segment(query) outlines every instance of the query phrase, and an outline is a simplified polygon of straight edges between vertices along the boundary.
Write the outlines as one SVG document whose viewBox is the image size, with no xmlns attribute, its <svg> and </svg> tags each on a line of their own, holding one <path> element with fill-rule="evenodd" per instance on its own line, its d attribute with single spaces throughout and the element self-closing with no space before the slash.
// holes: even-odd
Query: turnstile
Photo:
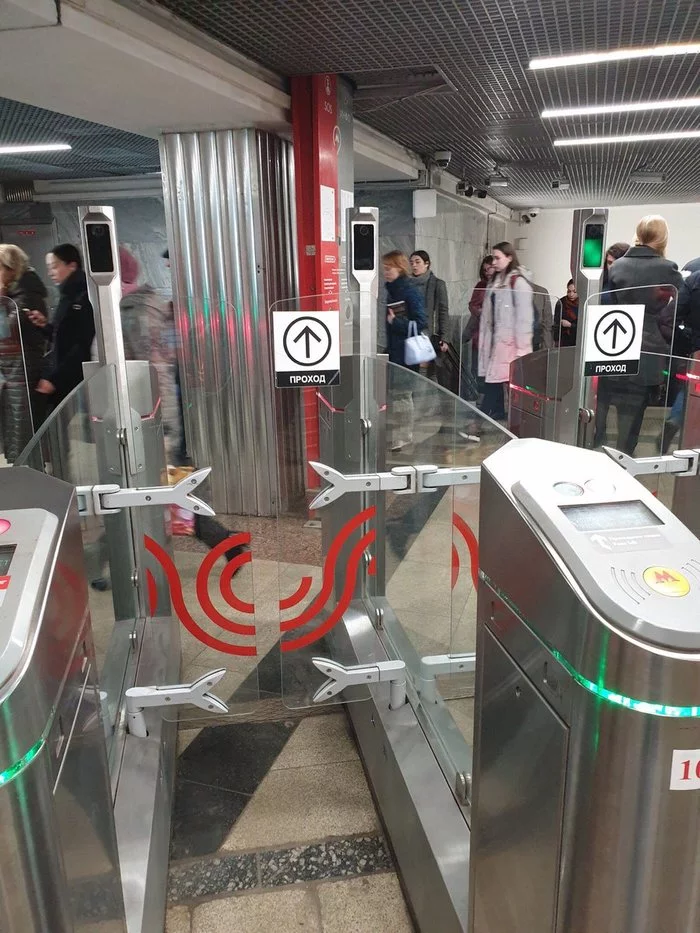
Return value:
<svg viewBox="0 0 700 933">
<path fill-rule="evenodd" d="M 489 457 L 482 466 L 474 779 L 471 828 L 470 933 L 691 933 L 700 927 L 700 543 L 663 504 L 603 454 L 531 439 L 513 441 Z"/>
<path fill-rule="evenodd" d="M 91 629 L 80 527 L 73 486 L 25 468 L 3 470 L 0 486 L 0 929 L 5 933 L 90 933 L 126 931 L 111 796 Z"/>
</svg>

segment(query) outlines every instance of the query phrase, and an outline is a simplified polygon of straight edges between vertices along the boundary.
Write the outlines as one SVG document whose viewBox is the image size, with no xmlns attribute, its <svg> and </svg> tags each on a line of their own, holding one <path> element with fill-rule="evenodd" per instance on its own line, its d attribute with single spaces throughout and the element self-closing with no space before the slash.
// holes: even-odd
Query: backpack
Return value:
<svg viewBox="0 0 700 933">
<path fill-rule="evenodd" d="M 532 341 L 533 351 L 539 350 L 543 345 L 544 328 L 542 319 L 541 310 L 537 305 L 534 299 L 534 287 L 533 289 L 533 332 Z M 522 277 L 532 288 L 532 283 L 520 272 L 516 272 L 511 275 L 510 280 L 510 288 L 513 292 L 515 283 L 518 277 Z"/>
</svg>

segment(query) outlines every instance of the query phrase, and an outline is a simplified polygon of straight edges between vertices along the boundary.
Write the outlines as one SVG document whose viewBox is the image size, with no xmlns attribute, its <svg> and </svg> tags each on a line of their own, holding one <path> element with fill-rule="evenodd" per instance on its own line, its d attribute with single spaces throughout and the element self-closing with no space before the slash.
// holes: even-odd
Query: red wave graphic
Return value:
<svg viewBox="0 0 700 933">
<path fill-rule="evenodd" d="M 336 606 L 326 620 L 317 628 L 297 638 L 287 641 L 281 640 L 281 652 L 292 652 L 308 645 L 318 640 L 334 627 L 347 609 L 352 599 L 355 588 L 359 565 L 365 551 L 376 539 L 376 530 L 372 529 L 363 536 L 353 548 L 348 560 L 344 589 Z"/>
<path fill-rule="evenodd" d="M 181 581 L 176 567 L 168 554 L 154 539 L 146 535 L 144 541 L 146 549 L 160 564 L 167 578 L 174 609 L 180 621 L 189 632 L 202 643 L 222 653 L 243 656 L 257 656 L 256 645 L 238 645 L 226 643 L 210 635 L 202 629 L 190 614 L 184 600 Z M 251 625 L 243 625 L 231 621 L 222 616 L 214 609 L 217 617 L 224 620 L 226 630 L 240 634 L 255 634 L 255 627 Z M 215 550 L 226 544 L 225 550 L 232 546 L 229 542 L 222 542 Z M 197 577 L 198 596 L 199 594 L 199 581 L 202 570 L 201 566 Z M 250 557 L 246 554 L 238 557 Z M 210 602 L 207 592 L 207 601 Z"/>
<path fill-rule="evenodd" d="M 304 576 L 299 586 L 294 594 L 279 601 L 279 606 L 280 610 L 284 610 L 291 609 L 304 599 L 310 590 L 313 582 L 311 576 Z"/>
<path fill-rule="evenodd" d="M 465 520 L 458 513 L 453 513 L 452 523 L 461 535 L 467 546 L 470 556 L 470 563 L 471 575 L 474 587 L 478 587 L 479 549 L 478 541 L 473 532 Z M 453 580 L 454 578 L 454 553 L 453 555 Z M 457 583 L 455 579 L 453 586 Z"/>
<path fill-rule="evenodd" d="M 451 580 L 451 589 L 454 589 L 458 581 L 460 570 L 460 560 L 458 551 L 454 543 L 452 545 L 452 557 Z"/>
<path fill-rule="evenodd" d="M 336 567 L 342 548 L 352 533 L 363 524 L 371 520 L 376 514 L 376 506 L 371 506 L 356 515 L 345 524 L 332 543 L 324 563 L 322 588 L 318 595 L 302 614 L 290 620 L 283 621 L 280 626 L 281 631 L 285 632 L 300 627 L 309 622 L 318 614 L 328 601 L 331 595 Z"/>
<path fill-rule="evenodd" d="M 157 585 L 152 571 L 148 568 L 147 573 L 147 581 L 149 605 L 149 612 L 150 616 L 156 615 L 157 603 Z"/>
</svg>

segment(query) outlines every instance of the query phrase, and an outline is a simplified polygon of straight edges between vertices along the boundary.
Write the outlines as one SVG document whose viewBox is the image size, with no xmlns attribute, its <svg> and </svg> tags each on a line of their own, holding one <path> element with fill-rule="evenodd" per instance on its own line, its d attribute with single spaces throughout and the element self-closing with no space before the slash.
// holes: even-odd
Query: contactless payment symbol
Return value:
<svg viewBox="0 0 700 933">
<path fill-rule="evenodd" d="M 690 584 L 686 577 L 673 569 L 655 566 L 651 567 L 644 571 L 643 576 L 644 582 L 655 592 L 661 595 L 671 597 L 685 597 L 690 591 Z"/>
<path fill-rule="evenodd" d="M 589 305 L 586 310 L 585 357 L 584 375 L 633 375 L 638 373 L 641 354 L 645 305 L 623 305 L 619 306 L 601 305 Z"/>
<path fill-rule="evenodd" d="M 274 311 L 273 316 L 273 335 L 276 387 L 329 386 L 338 384 L 340 380 L 340 311 L 314 312 L 305 313 Z"/>
</svg>

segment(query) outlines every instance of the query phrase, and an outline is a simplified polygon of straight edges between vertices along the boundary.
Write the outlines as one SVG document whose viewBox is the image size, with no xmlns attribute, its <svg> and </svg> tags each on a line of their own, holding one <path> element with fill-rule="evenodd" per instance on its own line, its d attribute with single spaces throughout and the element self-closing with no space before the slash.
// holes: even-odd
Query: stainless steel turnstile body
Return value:
<svg viewBox="0 0 700 933">
<path fill-rule="evenodd" d="M 690 933 L 700 926 L 700 542 L 644 488 L 603 454 L 535 440 L 515 440 L 488 458 L 482 467 L 475 741 L 469 933 Z"/>
<path fill-rule="evenodd" d="M 28 469 L 3 470 L 0 485 L 0 929 L 5 933 L 92 933 L 126 931 L 114 828 L 112 805 L 89 614 L 81 535 L 73 486 Z"/>
</svg>

